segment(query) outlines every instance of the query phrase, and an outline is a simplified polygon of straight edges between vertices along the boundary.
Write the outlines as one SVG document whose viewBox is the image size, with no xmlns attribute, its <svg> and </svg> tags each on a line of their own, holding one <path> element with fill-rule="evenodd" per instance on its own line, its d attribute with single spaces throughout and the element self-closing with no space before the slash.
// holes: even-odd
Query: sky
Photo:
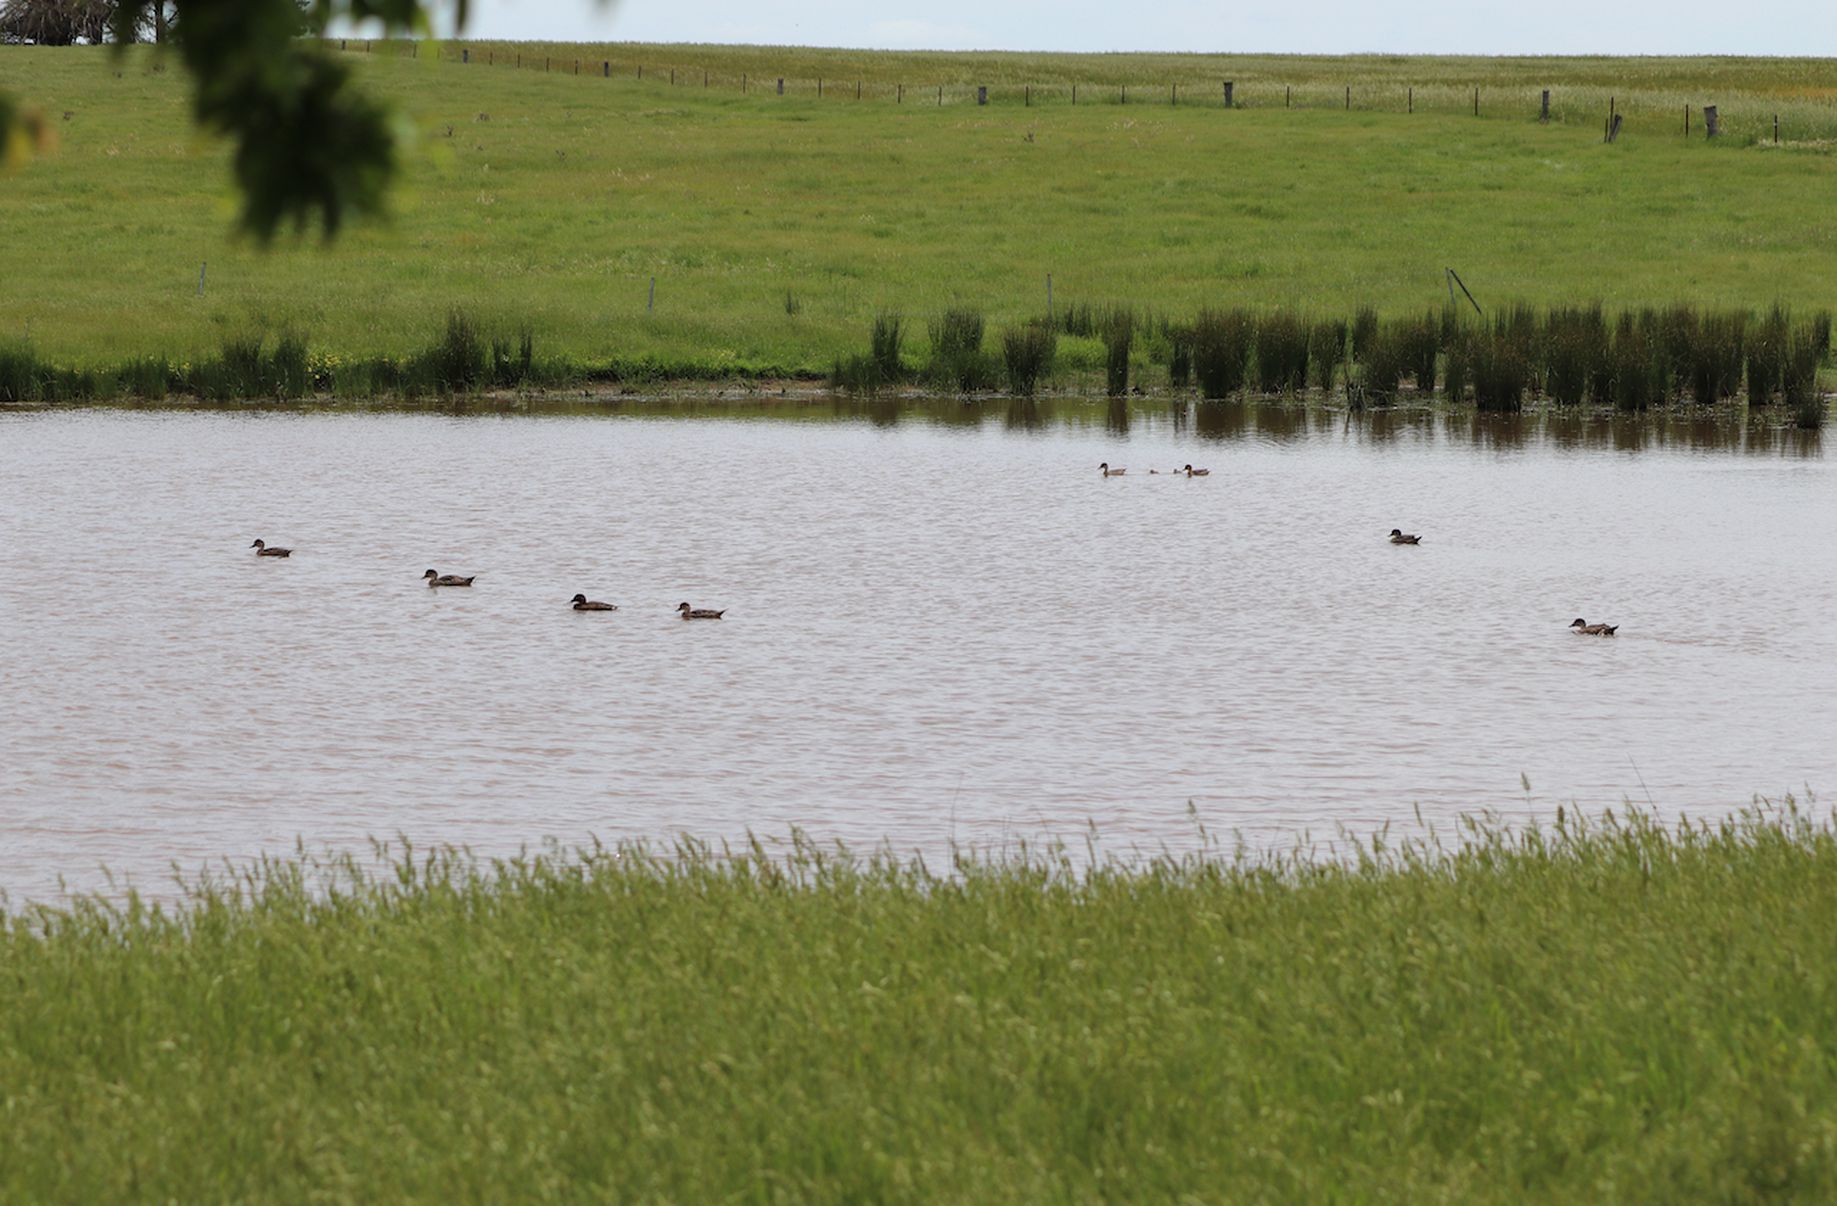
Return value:
<svg viewBox="0 0 1837 1206">
<path fill-rule="evenodd" d="M 1084 0 L 881 0 L 618 0 L 471 0 L 470 37 L 532 40 L 756 43 L 903 49 L 1099 51 L 1155 50 L 1192 52 L 1829 55 L 1837 54 L 1837 1 L 1779 0 L 1750 7 L 1721 0 L 1397 0 L 1136 0 L 1135 4 Z"/>
</svg>

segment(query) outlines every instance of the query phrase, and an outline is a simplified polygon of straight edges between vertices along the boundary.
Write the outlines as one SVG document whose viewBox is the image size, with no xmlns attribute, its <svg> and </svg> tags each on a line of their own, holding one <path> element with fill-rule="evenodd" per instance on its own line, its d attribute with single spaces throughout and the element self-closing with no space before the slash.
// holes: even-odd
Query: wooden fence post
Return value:
<svg viewBox="0 0 1837 1206">
<path fill-rule="evenodd" d="M 784 95 L 784 80 L 781 76 L 777 81 L 777 93 L 780 97 Z"/>
<path fill-rule="evenodd" d="M 978 86 L 977 101 L 978 106 L 986 106 L 988 102 L 988 90 L 986 86 Z"/>
<path fill-rule="evenodd" d="M 462 64 L 469 64 L 469 48 L 462 48 Z"/>
<path fill-rule="evenodd" d="M 1706 138 L 1713 139 L 1719 135 L 1719 122 L 1717 106 L 1704 106 L 1704 117 L 1706 129 Z"/>
<path fill-rule="evenodd" d="M 897 84 L 896 99 L 896 104 L 903 105 L 903 83 L 898 85 Z"/>
<path fill-rule="evenodd" d="M 1223 84 L 1223 100 L 1224 106 L 1228 109 L 1234 107 L 1234 81 L 1225 81 Z"/>
<path fill-rule="evenodd" d="M 602 67 L 603 69 L 603 78 L 610 78 L 610 61 L 603 61 Z"/>
<path fill-rule="evenodd" d="M 1550 89 L 1543 89 L 1541 99 L 1540 122 L 1549 122 Z"/>
<path fill-rule="evenodd" d="M 1344 105 L 1346 110 L 1350 111 L 1350 88 L 1348 85 L 1345 90 L 1345 100 Z"/>
<path fill-rule="evenodd" d="M 1473 115 L 1479 117 L 1479 89 L 1476 87 L 1474 91 L 1473 104 Z"/>
<path fill-rule="evenodd" d="M 1413 114 L 1413 85 L 1408 89 L 1407 110 L 1408 114 Z"/>
<path fill-rule="evenodd" d="M 1773 115 L 1773 140 L 1776 146 L 1780 141 L 1779 119 L 1777 113 Z"/>
</svg>

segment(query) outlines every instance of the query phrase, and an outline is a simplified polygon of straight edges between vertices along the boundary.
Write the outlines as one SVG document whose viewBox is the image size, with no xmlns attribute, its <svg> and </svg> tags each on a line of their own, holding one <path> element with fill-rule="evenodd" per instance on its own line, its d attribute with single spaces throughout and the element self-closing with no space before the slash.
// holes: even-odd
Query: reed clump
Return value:
<svg viewBox="0 0 1837 1206">
<path fill-rule="evenodd" d="M 1790 321 L 1784 309 L 1776 304 L 1748 335 L 1745 348 L 1747 399 L 1750 405 L 1764 405 L 1772 401 L 1783 387 L 1790 335 Z"/>
<path fill-rule="evenodd" d="M 1100 330 L 1105 352 L 1106 395 L 1114 399 L 1128 393 L 1131 356 L 1135 326 L 1135 317 L 1131 309 L 1119 308 L 1111 313 Z"/>
<path fill-rule="evenodd" d="M 1389 405 L 1397 400 L 1403 376 L 1407 370 L 1406 333 L 1398 323 L 1382 324 L 1365 334 L 1356 353 L 1361 370 L 1360 383 L 1367 401 L 1375 405 Z"/>
<path fill-rule="evenodd" d="M 1193 326 L 1193 369 L 1203 396 L 1215 400 L 1231 397 L 1243 389 L 1254 344 L 1255 321 L 1249 312 L 1240 307 L 1227 310 L 1201 310 Z"/>
<path fill-rule="evenodd" d="M 1254 348 L 1258 392 L 1266 394 L 1296 394 L 1306 389 L 1309 358 L 1310 328 L 1300 316 L 1287 309 L 1262 315 L 1256 326 Z"/>
<path fill-rule="evenodd" d="M 1623 314 L 1619 316 L 1610 353 L 1612 403 L 1616 409 L 1625 412 L 1638 412 L 1663 402 L 1666 395 L 1668 376 L 1666 368 L 1669 359 L 1655 337 L 1656 323 L 1644 320 L 1651 315 Z"/>
<path fill-rule="evenodd" d="M 1033 396 L 1039 379 L 1050 371 L 1056 348 L 1056 333 L 1048 323 L 1042 321 L 1028 323 L 1004 332 L 1002 344 L 1003 363 L 1009 392 L 1023 396 Z"/>
<path fill-rule="evenodd" d="M 1473 333 L 1468 346 L 1474 403 L 1483 412 L 1516 412 L 1522 409 L 1525 392 L 1531 380 L 1532 351 L 1526 327 L 1502 315 L 1490 329 L 1480 328 Z"/>
<path fill-rule="evenodd" d="M 1442 324 L 1434 311 L 1420 318 L 1400 320 L 1397 330 L 1397 354 L 1401 357 L 1405 371 L 1412 377 L 1416 393 L 1425 396 L 1432 395 L 1435 390 L 1441 345 Z"/>
<path fill-rule="evenodd" d="M 1582 404 L 1589 394 L 1590 387 L 1608 361 L 1609 331 L 1604 313 L 1598 304 L 1587 307 L 1556 307 L 1545 314 L 1542 336 L 1545 388 L 1551 400 L 1559 405 L 1572 406 Z"/>
<path fill-rule="evenodd" d="M 19 403 L 39 401 L 43 399 L 52 370 L 50 366 L 41 361 L 29 345 L 22 343 L 0 344 L 0 403 Z"/>
<path fill-rule="evenodd" d="M 1308 356 L 1314 383 L 1324 396 L 1332 392 L 1341 366 L 1347 359 L 1348 324 L 1343 320 L 1316 320 L 1309 329 Z"/>
<path fill-rule="evenodd" d="M 1000 364 L 983 349 L 985 322 L 981 311 L 965 306 L 952 306 L 928 322 L 931 357 L 925 375 L 934 386 L 969 393 L 993 389 L 1000 375 Z"/>
<path fill-rule="evenodd" d="M 1168 367 L 1170 387 L 1177 391 L 1183 391 L 1189 388 L 1193 375 L 1194 350 L 1197 337 L 1195 329 L 1189 325 L 1170 325 L 1166 331 L 1168 346 Z"/>
</svg>

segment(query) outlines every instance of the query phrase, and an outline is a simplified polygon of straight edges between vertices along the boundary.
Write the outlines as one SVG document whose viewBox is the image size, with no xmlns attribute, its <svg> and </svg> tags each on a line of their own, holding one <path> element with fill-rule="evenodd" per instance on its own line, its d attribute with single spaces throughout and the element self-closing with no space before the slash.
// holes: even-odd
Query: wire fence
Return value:
<svg viewBox="0 0 1837 1206">
<path fill-rule="evenodd" d="M 1676 91 L 1633 90 L 1621 93 L 1595 86 L 1538 88 L 1430 83 L 1417 86 L 1389 83 L 1275 83 L 1267 79 L 1126 83 L 1091 82 L 909 83 L 843 77 L 766 75 L 555 53 L 539 44 L 528 50 L 450 42 L 338 39 L 338 49 L 348 54 L 433 59 L 441 63 L 556 74 L 665 87 L 734 92 L 763 100 L 794 99 L 936 107 L 1158 106 L 1239 110 L 1338 111 L 1371 114 L 1451 113 L 1569 125 L 1599 125 L 1605 142 L 1631 132 L 1723 140 L 1747 145 L 1837 141 L 1837 102 L 1735 96 L 1717 101 Z"/>
</svg>

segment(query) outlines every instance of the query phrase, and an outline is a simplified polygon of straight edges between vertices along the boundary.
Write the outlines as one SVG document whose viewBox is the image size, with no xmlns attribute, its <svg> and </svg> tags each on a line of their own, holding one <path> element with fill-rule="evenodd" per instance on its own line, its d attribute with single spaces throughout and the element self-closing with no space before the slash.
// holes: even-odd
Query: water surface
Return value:
<svg viewBox="0 0 1837 1206">
<path fill-rule="evenodd" d="M 644 405 L 576 414 L 47 411 L 0 413 L 0 886 L 16 901 L 102 885 L 101 866 L 158 889 L 168 870 L 294 846 L 352 848 L 398 833 L 502 854 L 546 841 L 789 832 L 923 851 L 1098 829 L 1108 850 L 1189 846 L 1194 820 L 1262 842 L 1470 813 L 1647 804 L 1696 815 L 1837 784 L 1832 667 L 1837 665 L 1837 478 L 1817 441 L 1764 424 L 1344 415 L 1290 409 L 788 403 L 767 420 L 707 407 L 695 418 L 647 417 Z M 1623 625 L 1615 640 L 1582 639 L 1565 628 L 1576 615 Z M 721 623 L 683 624 L 671 610 L 681 601 L 730 609 Z M 479 576 L 471 591 L 429 591 L 425 568 Z M 258 560 L 246 546 L 257 536 L 298 550 L 289 561 Z M 609 616 L 569 610 L 575 591 L 621 605 Z M 1206 481 L 1147 475 L 1192 461 L 1214 470 Z M 1393 525 L 1425 535 L 1419 549 L 1387 544 Z M 1128 477 L 1102 480 L 1099 461 L 1127 464 Z"/>
</svg>

